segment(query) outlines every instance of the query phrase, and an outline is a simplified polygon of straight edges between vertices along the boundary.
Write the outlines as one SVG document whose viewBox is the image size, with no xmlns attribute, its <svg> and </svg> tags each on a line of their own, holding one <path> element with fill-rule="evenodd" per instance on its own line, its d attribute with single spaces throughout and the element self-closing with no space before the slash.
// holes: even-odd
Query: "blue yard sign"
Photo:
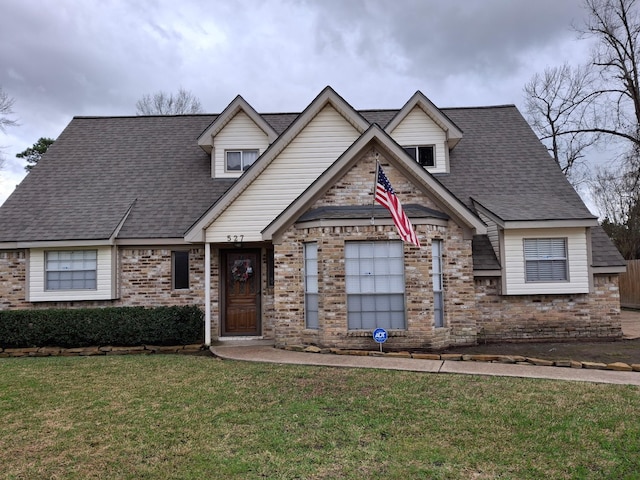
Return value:
<svg viewBox="0 0 640 480">
<path fill-rule="evenodd" d="M 373 333 L 373 339 L 379 344 L 380 348 L 380 352 L 384 351 L 383 350 L 383 343 L 388 339 L 388 335 L 386 330 L 382 328 L 376 328 Z"/>
<path fill-rule="evenodd" d="M 373 339 L 378 343 L 384 343 L 388 339 L 388 335 L 385 329 L 381 328 L 378 328 L 374 330 L 373 335 Z"/>
</svg>

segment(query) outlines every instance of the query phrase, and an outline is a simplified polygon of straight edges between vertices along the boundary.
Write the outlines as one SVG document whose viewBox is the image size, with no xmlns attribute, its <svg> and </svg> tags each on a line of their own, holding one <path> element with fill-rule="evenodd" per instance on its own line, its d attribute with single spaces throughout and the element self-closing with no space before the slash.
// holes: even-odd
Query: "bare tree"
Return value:
<svg viewBox="0 0 640 480">
<path fill-rule="evenodd" d="M 0 131 L 6 134 L 6 129 L 9 127 L 18 125 L 16 119 L 11 119 L 10 116 L 14 113 L 12 108 L 15 100 L 12 98 L 0 87 Z"/>
<path fill-rule="evenodd" d="M 587 149 L 597 143 L 600 133 L 582 132 L 594 117 L 595 105 L 598 95 L 593 92 L 593 77 L 589 66 L 579 66 L 574 68 L 566 63 L 560 67 L 546 68 L 543 74 L 535 74 L 524 88 L 526 99 L 526 116 L 534 131 L 547 147 L 550 153 L 565 174 L 576 184 L 584 178 L 584 172 L 580 168 Z"/>
<path fill-rule="evenodd" d="M 640 85 L 638 60 L 640 56 L 640 14 L 636 0 L 583 0 L 589 15 L 584 28 L 578 31 L 585 37 L 596 39 L 596 46 L 593 52 L 592 64 L 599 74 L 601 87 L 593 92 L 605 100 L 603 112 L 609 112 L 599 117 L 600 125 L 593 125 L 586 130 L 614 136 L 629 141 L 634 146 L 640 145 Z"/>
<path fill-rule="evenodd" d="M 567 71 L 565 67 L 550 70 L 543 76 L 535 76 L 525 88 L 530 120 L 540 138 L 550 143 L 550 150 L 560 164 L 573 162 L 565 172 L 569 174 L 576 164 L 575 153 L 587 138 L 586 144 L 602 139 L 622 141 L 626 146 L 626 154 L 620 159 L 612 158 L 612 166 L 597 173 L 592 180 L 591 192 L 604 220 L 603 224 L 624 255 L 636 255 L 640 237 L 640 85 L 640 6 L 637 0 L 583 0 L 588 15 L 585 24 L 578 31 L 582 37 L 594 40 L 595 44 L 589 66 L 584 68 L 584 83 L 579 77 L 580 68 Z"/>
<path fill-rule="evenodd" d="M 180 88 L 176 94 L 159 91 L 152 94 L 145 94 L 136 104 L 136 115 L 168 115 L 195 114 L 203 112 L 200 102 L 192 93 Z"/>
</svg>

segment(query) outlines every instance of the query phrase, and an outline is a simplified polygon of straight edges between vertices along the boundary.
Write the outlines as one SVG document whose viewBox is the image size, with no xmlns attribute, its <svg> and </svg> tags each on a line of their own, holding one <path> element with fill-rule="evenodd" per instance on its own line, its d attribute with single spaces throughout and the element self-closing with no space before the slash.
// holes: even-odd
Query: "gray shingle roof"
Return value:
<svg viewBox="0 0 640 480">
<path fill-rule="evenodd" d="M 515 106 L 448 109 L 443 110 L 464 132 L 463 138 L 450 153 L 450 173 L 435 175 L 447 188 L 471 208 L 471 197 L 505 221 L 526 220 L 574 219 L 591 219 L 595 218 L 589 211 L 571 185 L 535 135 Z"/>
<path fill-rule="evenodd" d="M 215 117 L 207 114 L 198 116 L 74 118 L 36 167 L 32 170 L 0 209 L 0 241 L 70 240 L 77 239 L 97 240 L 110 238 L 131 204 L 135 204 L 119 234 L 118 238 L 179 238 L 203 212 L 223 194 L 235 180 L 211 179 L 209 156 L 197 146 L 195 139 Z"/>
<path fill-rule="evenodd" d="M 210 156 L 197 146 L 197 137 L 216 119 L 218 115 L 188 115 L 184 116 L 75 117 L 40 162 L 0 208 L 0 242 L 109 239 L 131 207 L 117 238 L 181 238 L 189 227 L 234 183 L 234 179 L 211 179 Z M 456 108 L 442 110 L 465 134 L 450 155 L 451 173 L 435 175 L 442 184 L 472 209 L 472 198 L 505 220 L 585 219 L 592 216 L 514 106 L 498 107 Z M 619 265 L 621 258 L 604 233 L 594 228 L 593 247 L 594 266 Z M 283 133 L 299 114 L 295 113 L 269 114 L 262 115 L 278 134 Z M 399 110 L 367 110 L 360 112 L 366 120 L 384 127 Z M 484 240 L 474 240 L 478 254 L 488 253 Z M 487 266 L 495 265 L 496 259 L 485 258 Z"/>
</svg>

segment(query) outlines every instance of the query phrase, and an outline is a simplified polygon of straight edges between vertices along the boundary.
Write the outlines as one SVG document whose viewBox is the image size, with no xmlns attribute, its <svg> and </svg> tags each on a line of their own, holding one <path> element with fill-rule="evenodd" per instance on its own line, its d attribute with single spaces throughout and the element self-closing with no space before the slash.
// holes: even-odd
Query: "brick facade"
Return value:
<svg viewBox="0 0 640 480">
<path fill-rule="evenodd" d="M 593 292 L 589 294 L 555 295 L 532 295 L 504 296 L 500 295 L 500 278 L 478 278 L 475 283 L 476 293 L 476 317 L 478 329 L 478 342 L 519 341 L 600 338 L 621 338 L 620 306 L 617 275 L 595 275 Z"/>
<path fill-rule="evenodd" d="M 429 220 L 415 226 L 423 248 L 404 244 L 406 329 L 391 331 L 386 347 L 390 349 L 440 349 L 448 346 L 510 340 L 621 338 L 617 274 L 595 276 L 591 294 L 510 296 L 501 295 L 501 278 L 474 278 L 470 238 L 453 219 L 446 222 Z M 369 331 L 348 330 L 344 251 L 346 241 L 398 240 L 394 225 L 351 225 L 349 219 L 336 226 L 291 225 L 274 244 L 274 285 L 269 285 L 269 244 L 262 247 L 262 318 L 262 336 L 275 339 L 277 345 L 312 344 L 329 347 L 370 349 L 377 347 Z M 204 248 L 200 245 L 189 248 L 190 289 L 176 290 L 172 288 L 172 250 L 185 246 L 119 247 L 117 262 L 118 299 L 110 301 L 84 302 L 48 302 L 30 303 L 25 300 L 28 251 L 23 249 L 0 251 L 0 310 L 36 308 L 69 308 L 103 306 L 119 306 L 204 305 Z M 372 149 L 310 208 L 371 204 L 376 154 Z M 303 244 L 312 241 L 318 244 L 319 329 L 305 329 L 304 271 Z M 443 240 L 443 264 L 445 327 L 435 328 L 434 321 L 431 245 L 433 239 Z M 404 204 L 417 203 L 439 211 L 438 205 L 409 182 L 402 173 L 380 159 L 388 178 Z M 211 247 L 211 332 L 213 340 L 218 338 L 221 326 L 220 271 L 220 249 Z"/>
</svg>

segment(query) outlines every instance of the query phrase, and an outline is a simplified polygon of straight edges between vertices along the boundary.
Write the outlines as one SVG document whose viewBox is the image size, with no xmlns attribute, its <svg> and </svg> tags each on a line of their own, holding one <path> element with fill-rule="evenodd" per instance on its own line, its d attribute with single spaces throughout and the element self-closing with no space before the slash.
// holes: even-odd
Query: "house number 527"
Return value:
<svg viewBox="0 0 640 480">
<path fill-rule="evenodd" d="M 227 241 L 230 242 L 242 242 L 244 237 L 244 235 L 227 235 Z"/>
</svg>

